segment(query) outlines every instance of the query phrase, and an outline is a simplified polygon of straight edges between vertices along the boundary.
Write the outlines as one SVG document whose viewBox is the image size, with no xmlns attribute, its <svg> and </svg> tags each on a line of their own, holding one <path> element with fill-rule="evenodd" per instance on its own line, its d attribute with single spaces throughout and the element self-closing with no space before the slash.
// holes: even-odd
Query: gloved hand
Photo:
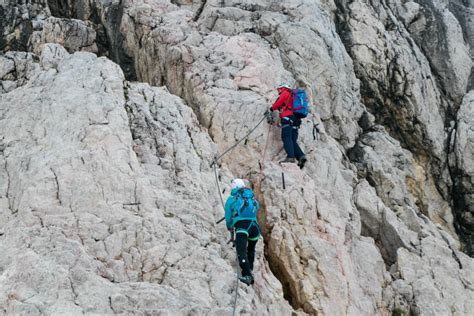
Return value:
<svg viewBox="0 0 474 316">
<path fill-rule="evenodd" d="M 265 113 L 265 115 L 267 119 L 267 123 L 270 124 L 274 124 L 275 122 L 272 112 L 271 108 L 270 110 L 269 108 Z"/>
<path fill-rule="evenodd" d="M 272 112 L 271 108 L 269 108 L 265 111 L 264 115 L 267 117 L 271 116 Z"/>
</svg>

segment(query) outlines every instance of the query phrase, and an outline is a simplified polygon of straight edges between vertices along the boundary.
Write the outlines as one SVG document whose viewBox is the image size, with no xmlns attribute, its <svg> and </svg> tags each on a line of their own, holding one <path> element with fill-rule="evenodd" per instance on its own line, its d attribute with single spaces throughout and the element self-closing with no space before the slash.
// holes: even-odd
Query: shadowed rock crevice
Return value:
<svg viewBox="0 0 474 316">
<path fill-rule="evenodd" d="M 73 2 L 69 0 L 47 0 L 47 2 L 51 12 L 51 15 L 57 17 L 70 18 L 76 16 L 76 12 L 74 2 Z M 82 1 L 78 1 L 76 2 L 80 2 Z"/>
<path fill-rule="evenodd" d="M 453 210 L 456 221 L 456 227 L 461 237 L 465 244 L 465 252 L 474 257 L 474 222 L 473 217 L 474 211 L 473 202 L 473 182 L 474 174 L 472 164 L 472 142 L 468 140 L 473 136 L 472 126 L 474 121 L 473 109 L 474 99 L 474 94 L 471 90 L 465 97 L 458 113 L 456 124 L 453 128 L 450 137 L 449 167 L 453 183 L 452 193 L 451 191 L 454 206 Z"/>
<path fill-rule="evenodd" d="M 271 242 L 272 236 L 272 226 L 267 220 L 267 213 L 264 196 L 261 190 L 261 181 L 257 176 L 252 180 L 258 185 L 254 185 L 254 190 L 256 198 L 260 201 L 260 208 L 258 220 L 263 238 L 264 246 L 263 254 L 268 265 L 272 273 L 278 280 L 282 286 L 284 299 L 296 310 L 302 307 L 297 298 L 297 295 L 293 285 L 295 280 L 288 274 L 288 268 L 283 265 L 281 260 L 279 260 L 277 255 L 272 250 Z"/>
<path fill-rule="evenodd" d="M 193 19 L 195 22 L 199 19 L 203 11 L 206 4 L 207 4 L 207 0 L 203 0 L 196 11 L 196 12 Z"/>
<path fill-rule="evenodd" d="M 105 29 L 106 36 L 99 37 L 99 40 L 103 41 L 102 45 L 107 52 L 107 56 L 121 66 L 127 80 L 132 81 L 138 80 L 134 64 L 134 60 L 132 58 L 127 52 L 124 46 L 124 36 L 121 32 L 122 19 L 124 12 L 124 4 L 122 0 L 118 3 L 102 9 L 104 10 L 101 13 L 98 8 L 93 8 L 92 12 L 92 16 L 98 25 L 102 24 Z M 98 15 L 102 15 L 102 23 L 99 23 Z"/>
<path fill-rule="evenodd" d="M 282 286 L 283 290 L 283 294 L 286 301 L 296 310 L 302 308 L 302 307 L 296 296 L 296 291 L 294 287 L 294 281 L 288 273 L 287 269 L 277 257 L 271 250 L 270 242 L 266 240 L 271 239 L 271 231 L 264 235 L 264 239 L 265 243 L 264 252 L 265 258 L 268 263 L 271 270 L 274 276 L 278 279 Z"/>
<path fill-rule="evenodd" d="M 464 251 L 473 258 L 474 256 L 474 221 L 472 220 L 472 216 L 469 210 L 471 208 L 471 204 L 467 203 L 467 196 L 472 195 L 472 191 L 466 190 L 466 183 L 472 183 L 472 178 L 464 174 L 464 172 L 458 169 L 451 172 L 453 180 L 453 189 L 452 193 L 455 222 L 455 226 L 465 245 Z"/>
<path fill-rule="evenodd" d="M 120 31 L 121 27 L 124 10 L 124 1 L 108 3 L 103 3 L 92 1 L 49 0 L 48 3 L 52 16 L 73 19 L 78 19 L 92 22 L 96 33 L 96 42 L 98 49 L 98 55 L 108 57 L 121 66 L 127 80 L 134 81 L 137 77 L 133 61 L 126 51 L 124 44 L 124 37 Z"/>
</svg>

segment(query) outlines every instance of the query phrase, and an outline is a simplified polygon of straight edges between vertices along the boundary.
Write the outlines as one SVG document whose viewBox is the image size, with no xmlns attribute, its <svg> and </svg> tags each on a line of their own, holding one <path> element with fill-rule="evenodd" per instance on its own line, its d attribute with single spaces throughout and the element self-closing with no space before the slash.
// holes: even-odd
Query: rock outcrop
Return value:
<svg viewBox="0 0 474 316">
<path fill-rule="evenodd" d="M 16 1 L 12 0 L 7 0 L 0 2 L 0 53 L 4 53 L 11 50 L 18 50 L 25 51 L 28 46 L 28 41 L 34 30 L 40 29 L 42 24 L 40 21 L 50 14 L 47 7 L 47 0 Z"/>
<path fill-rule="evenodd" d="M 27 12 L 19 18 L 2 20 L 2 51 L 9 51 L 0 57 L 0 167 L 0 248 L 5 255 L 0 261 L 0 301 L 5 313 L 49 314 L 56 313 L 98 313 L 231 314 L 235 292 L 235 251 L 227 245 L 225 227 L 213 224 L 223 215 L 210 161 L 255 126 L 276 96 L 274 88 L 280 81 L 303 83 L 310 95 L 313 109 L 300 130 L 300 141 L 309 159 L 305 169 L 277 164 L 283 156 L 279 128 L 260 125 L 248 140 L 219 161 L 219 180 L 226 196 L 232 177 L 249 178 L 262 205 L 260 221 L 264 238 L 259 244 L 255 286 L 240 288 L 237 309 L 240 314 L 407 315 L 468 315 L 474 308 L 474 260 L 465 253 L 473 255 L 472 130 L 472 66 L 470 5 L 444 1 L 230 1 L 71 1 L 54 0 L 1 5 L 2 12 Z M 313 125 L 320 122 L 321 134 L 315 137 Z"/>
<path fill-rule="evenodd" d="M 190 108 L 162 88 L 154 88 L 145 84 L 125 82 L 122 72 L 116 64 L 88 53 L 68 54 L 58 46 L 48 45 L 35 72 L 25 85 L 1 96 L 2 172 L 1 262 L 2 281 L 0 299 L 5 313 L 49 314 L 58 313 L 154 313 L 162 311 L 171 314 L 191 313 L 204 314 L 230 313 L 234 283 L 232 250 L 225 243 L 223 226 L 217 229 L 213 224 L 221 214 L 209 165 L 213 144 L 198 124 Z M 281 287 L 260 258 L 256 288 L 262 296 L 259 300 L 250 288 L 241 300 L 241 312 L 253 310 L 258 313 L 287 314 L 290 309 L 283 298 Z"/>
<path fill-rule="evenodd" d="M 30 49 L 40 55 L 42 46 L 45 43 L 56 43 L 60 44 L 70 52 L 83 51 L 87 51 L 97 53 L 98 49 L 96 42 L 96 32 L 91 22 L 87 23 L 80 20 L 63 19 L 52 17 L 50 17 L 41 22 L 43 23 L 41 31 L 34 31 L 29 41 Z"/>
</svg>

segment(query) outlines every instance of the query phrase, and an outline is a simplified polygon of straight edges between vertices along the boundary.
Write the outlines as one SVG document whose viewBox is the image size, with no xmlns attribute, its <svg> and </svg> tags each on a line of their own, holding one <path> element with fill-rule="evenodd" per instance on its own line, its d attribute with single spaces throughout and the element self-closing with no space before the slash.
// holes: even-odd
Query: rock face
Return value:
<svg viewBox="0 0 474 316">
<path fill-rule="evenodd" d="M 43 21 L 42 31 L 35 31 L 32 35 L 29 42 L 31 50 L 40 54 L 41 50 L 41 45 L 45 43 L 56 43 L 60 44 L 70 52 L 83 51 L 98 52 L 96 41 L 96 33 L 90 22 L 86 23 L 80 20 L 62 19 L 50 17 Z"/>
<path fill-rule="evenodd" d="M 0 65 L 0 249 L 5 255 L 0 260 L 0 300 L 4 313 L 44 314 L 65 313 L 209 314 L 219 315 L 232 313 L 235 291 L 235 252 L 226 243 L 226 229 L 213 223 L 223 215 L 210 161 L 255 126 L 276 96 L 274 88 L 281 80 L 306 86 L 313 109 L 298 133 L 309 160 L 304 170 L 277 162 L 284 157 L 278 128 L 261 124 L 245 142 L 219 161 L 219 181 L 226 197 L 232 177 L 249 178 L 262 205 L 260 220 L 264 237 L 258 248 L 254 287 L 240 287 L 236 307 L 239 314 L 266 315 L 308 314 L 313 315 L 468 315 L 474 308 L 474 260 L 466 254 L 474 254 L 472 197 L 473 119 L 471 83 L 472 6 L 460 1 L 249 1 L 243 0 L 221 1 L 58 1 L 1 4 L 2 30 Z M 320 123 L 321 135 L 313 135 L 315 123 Z"/>
<path fill-rule="evenodd" d="M 51 314 L 56 313 L 157 313 L 179 314 L 183 313 L 212 314 L 230 313 L 234 277 L 232 273 L 233 256 L 224 239 L 217 236 L 224 234 L 225 229 L 215 227 L 213 223 L 221 215 L 208 163 L 213 145 L 208 137 L 198 125 L 193 113 L 182 101 L 165 90 L 138 83 L 127 84 L 119 67 L 108 60 L 86 53 L 66 54 L 60 47 L 48 45 L 35 72 L 26 85 L 2 95 L 2 184 L 2 258 L 0 264 L 2 273 L 1 300 L 5 313 Z M 286 314 L 291 310 L 283 298 L 280 286 L 261 259 L 256 287 L 263 296 L 256 300 L 253 289 L 247 289 L 239 309 L 243 312 L 252 310 L 259 313 Z"/>
</svg>

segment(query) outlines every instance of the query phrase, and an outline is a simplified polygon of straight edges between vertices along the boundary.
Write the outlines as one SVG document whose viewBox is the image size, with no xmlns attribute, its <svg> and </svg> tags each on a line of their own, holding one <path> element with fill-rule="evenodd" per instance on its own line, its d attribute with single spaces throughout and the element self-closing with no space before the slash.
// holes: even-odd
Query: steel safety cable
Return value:
<svg viewBox="0 0 474 316">
<path fill-rule="evenodd" d="M 225 212 L 225 206 L 219 182 L 218 171 L 217 173 L 218 160 L 220 159 L 244 140 L 248 138 L 258 127 L 267 117 L 266 113 L 257 124 L 243 137 L 234 144 L 219 155 L 215 157 L 211 164 L 213 168 L 215 177 L 216 184 L 220 199 L 222 206 Z M 239 273 L 237 272 L 236 275 L 236 281 L 235 292 L 232 315 L 235 316 L 236 314 L 236 310 L 238 297 L 239 281 Z M 237 260 L 237 270 L 238 270 L 239 263 L 238 256 L 236 256 Z M 217 224 L 220 223 L 224 218 L 215 223 Z M 267 136 L 267 142 L 268 140 L 268 134 Z M 230 240 L 233 241 L 233 238 Z"/>
<path fill-rule="evenodd" d="M 267 116 L 265 114 L 260 121 L 242 138 L 232 145 L 232 146 L 227 149 L 222 153 L 216 157 L 214 159 L 211 164 L 211 167 L 214 163 L 215 165 L 218 161 L 219 160 L 230 151 L 233 149 L 244 140 L 249 137 L 252 132 L 256 130 L 259 125 L 264 121 Z"/>
<path fill-rule="evenodd" d="M 239 277 L 238 268 L 239 264 L 238 255 L 237 258 L 237 269 L 236 278 L 235 293 L 233 305 L 233 310 L 232 315 L 235 316 L 236 309 L 238 296 L 239 282 Z M 218 190 L 221 203 L 224 210 L 225 212 L 225 207 L 222 195 L 222 192 L 220 188 L 219 179 L 217 169 L 217 162 L 215 162 L 214 164 L 213 162 L 213 167 L 215 176 L 216 184 Z M 233 237 L 232 235 L 231 241 L 233 241 Z M 221 221 L 217 222 L 218 223 Z"/>
</svg>

